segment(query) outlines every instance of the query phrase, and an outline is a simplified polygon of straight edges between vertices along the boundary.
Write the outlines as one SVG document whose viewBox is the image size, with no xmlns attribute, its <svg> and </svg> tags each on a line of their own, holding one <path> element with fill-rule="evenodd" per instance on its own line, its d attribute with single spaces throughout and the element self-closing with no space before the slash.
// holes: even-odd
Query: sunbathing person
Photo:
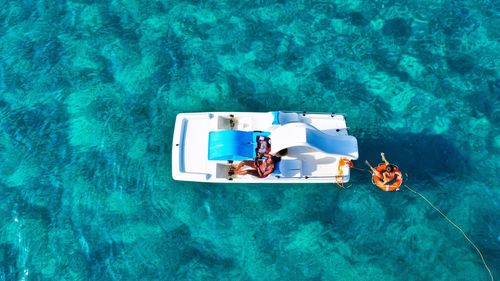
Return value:
<svg viewBox="0 0 500 281">
<path fill-rule="evenodd" d="M 270 175 L 275 169 L 275 165 L 280 159 L 279 157 L 273 156 L 270 154 L 264 154 L 265 159 L 247 160 L 241 162 L 235 167 L 230 167 L 229 175 L 235 174 L 238 175 L 244 175 L 249 174 L 260 178 L 264 178 Z"/>
</svg>

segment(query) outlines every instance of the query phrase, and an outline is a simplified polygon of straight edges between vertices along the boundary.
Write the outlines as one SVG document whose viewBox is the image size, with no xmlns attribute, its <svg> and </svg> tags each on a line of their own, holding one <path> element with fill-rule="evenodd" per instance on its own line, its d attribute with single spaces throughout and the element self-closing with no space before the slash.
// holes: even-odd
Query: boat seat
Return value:
<svg viewBox="0 0 500 281">
<path fill-rule="evenodd" d="M 219 116 L 217 121 L 217 125 L 216 129 L 219 130 L 241 130 L 248 131 L 252 130 L 252 121 L 253 121 L 251 117 L 241 117 L 235 116 L 232 118 L 223 116 Z"/>
<path fill-rule="evenodd" d="M 217 123 L 217 130 L 229 130 L 234 128 L 231 125 L 231 118 L 229 117 L 218 116 Z"/>
<path fill-rule="evenodd" d="M 239 117 L 241 118 L 236 118 L 236 129 L 245 131 L 252 130 L 252 119 L 249 117 Z"/>
<path fill-rule="evenodd" d="M 301 120 L 301 118 L 298 113 L 293 113 L 279 112 L 279 118 L 278 116 L 279 124 L 281 124 L 282 125 L 293 122 L 297 122 Z"/>
<path fill-rule="evenodd" d="M 216 178 L 228 178 L 228 173 L 231 167 L 231 164 L 221 163 L 217 163 L 216 166 Z"/>
<path fill-rule="evenodd" d="M 301 174 L 302 168 L 302 162 L 301 160 L 291 159 L 282 159 L 279 163 L 279 170 L 282 176 L 285 177 L 300 177 L 302 173 Z"/>
</svg>

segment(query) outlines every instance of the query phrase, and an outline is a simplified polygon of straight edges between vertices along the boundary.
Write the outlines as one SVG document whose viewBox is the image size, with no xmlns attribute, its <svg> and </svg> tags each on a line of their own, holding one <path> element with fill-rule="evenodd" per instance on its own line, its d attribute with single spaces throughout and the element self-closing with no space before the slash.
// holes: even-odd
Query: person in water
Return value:
<svg viewBox="0 0 500 281">
<path fill-rule="evenodd" d="M 396 167 L 388 162 L 386 158 L 384 153 L 382 151 L 381 155 L 382 161 L 385 163 L 386 167 L 384 171 L 382 172 L 377 171 L 376 168 L 372 167 L 368 161 L 366 160 L 365 162 L 369 167 L 373 174 L 374 174 L 378 177 L 383 181 L 383 184 L 386 184 L 392 181 L 397 177 L 402 177 L 402 175 L 400 171 L 396 171 Z"/>
<path fill-rule="evenodd" d="M 234 174 L 239 175 L 244 175 L 249 174 L 260 178 L 264 178 L 270 175 L 274 171 L 276 162 L 279 162 L 280 158 L 267 153 L 263 155 L 266 159 L 246 160 L 241 162 L 235 167 L 231 167 L 229 171 L 229 176 Z"/>
</svg>

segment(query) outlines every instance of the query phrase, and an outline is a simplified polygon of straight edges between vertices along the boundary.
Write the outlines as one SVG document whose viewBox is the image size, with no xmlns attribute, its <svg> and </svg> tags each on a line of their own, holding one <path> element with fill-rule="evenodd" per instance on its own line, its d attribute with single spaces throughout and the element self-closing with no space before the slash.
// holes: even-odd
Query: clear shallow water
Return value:
<svg viewBox="0 0 500 281">
<path fill-rule="evenodd" d="M 409 175 L 409 185 L 429 198 L 466 231 L 484 253 L 496 279 L 500 278 L 500 199 L 499 192 L 500 108 L 499 41 L 500 5 L 499 1 L 420 1 L 406 4 L 390 1 L 301 1 L 294 3 L 282 1 L 239 2 L 235 1 L 150 2 L 120 1 L 108 2 L 4 1 L 0 13 L 0 157 L 0 280 L 489 280 L 474 249 L 424 201 L 406 190 L 387 194 L 371 186 L 368 173 L 354 172 L 351 188 L 343 190 L 334 185 L 219 185 L 173 182 L 170 175 L 170 150 L 174 116 L 181 111 L 254 111 L 293 110 L 347 112 L 351 133 L 359 139 L 361 168 L 365 158 L 376 163 L 382 150 Z"/>
</svg>

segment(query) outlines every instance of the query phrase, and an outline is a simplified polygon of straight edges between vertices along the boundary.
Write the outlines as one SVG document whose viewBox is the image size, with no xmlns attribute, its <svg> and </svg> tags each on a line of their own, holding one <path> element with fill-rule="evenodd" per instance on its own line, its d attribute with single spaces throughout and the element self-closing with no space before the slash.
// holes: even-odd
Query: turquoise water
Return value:
<svg viewBox="0 0 500 281">
<path fill-rule="evenodd" d="M 347 113 L 351 133 L 359 139 L 361 169 L 365 159 L 377 164 L 381 150 L 409 176 L 408 185 L 428 198 L 463 229 L 480 248 L 495 278 L 500 280 L 500 134 L 500 1 L 266 1 L 136 1 L 132 0 L 96 1 L 2 1 L 0 35 L 0 280 L 490 280 L 477 253 L 458 232 L 420 198 L 406 189 L 388 194 L 371 185 L 369 173 L 353 171 L 350 189 L 341 189 L 334 184 L 312 185 L 225 185 L 177 182 L 171 179 L 171 140 L 175 115 L 180 112 L 301 110 Z"/>
</svg>

